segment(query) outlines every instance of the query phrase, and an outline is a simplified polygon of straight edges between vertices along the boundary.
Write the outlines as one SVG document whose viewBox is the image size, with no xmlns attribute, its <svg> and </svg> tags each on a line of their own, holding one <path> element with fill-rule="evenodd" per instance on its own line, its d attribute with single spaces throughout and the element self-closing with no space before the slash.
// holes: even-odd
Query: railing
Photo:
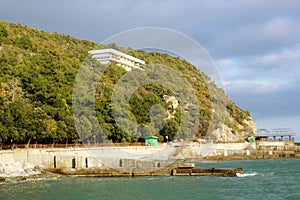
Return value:
<svg viewBox="0 0 300 200">
<path fill-rule="evenodd" d="M 126 146 L 145 146 L 145 142 L 137 142 L 133 143 L 105 143 L 87 144 L 28 144 L 18 144 L 4 145 L 0 145 L 0 150 L 17 149 L 21 149 L 30 148 L 34 149 L 49 148 L 87 148 L 98 147 L 115 146 L 119 147 Z"/>
</svg>

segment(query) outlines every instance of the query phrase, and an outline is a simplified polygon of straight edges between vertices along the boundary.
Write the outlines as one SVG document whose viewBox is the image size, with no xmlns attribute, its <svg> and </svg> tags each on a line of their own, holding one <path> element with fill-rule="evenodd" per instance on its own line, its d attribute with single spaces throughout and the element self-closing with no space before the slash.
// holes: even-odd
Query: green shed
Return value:
<svg viewBox="0 0 300 200">
<path fill-rule="evenodd" d="M 145 142 L 146 146 L 158 146 L 158 137 L 154 136 L 146 136 L 145 138 Z"/>
</svg>

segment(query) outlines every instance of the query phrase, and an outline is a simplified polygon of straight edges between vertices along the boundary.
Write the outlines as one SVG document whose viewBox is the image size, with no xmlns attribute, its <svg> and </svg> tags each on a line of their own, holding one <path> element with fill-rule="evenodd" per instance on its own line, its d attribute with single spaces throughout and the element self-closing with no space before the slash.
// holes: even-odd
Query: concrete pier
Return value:
<svg viewBox="0 0 300 200">
<path fill-rule="evenodd" d="M 194 163 L 183 163 L 181 164 L 175 163 L 162 169 L 157 170 L 153 171 L 143 171 L 141 170 L 129 172 L 123 171 L 116 169 L 102 167 L 98 168 L 62 168 L 56 169 L 54 168 L 46 169 L 46 171 L 63 175 L 69 176 L 100 177 L 130 177 L 153 176 L 213 176 L 234 177 L 238 173 L 243 174 L 243 168 L 195 168 Z"/>
</svg>

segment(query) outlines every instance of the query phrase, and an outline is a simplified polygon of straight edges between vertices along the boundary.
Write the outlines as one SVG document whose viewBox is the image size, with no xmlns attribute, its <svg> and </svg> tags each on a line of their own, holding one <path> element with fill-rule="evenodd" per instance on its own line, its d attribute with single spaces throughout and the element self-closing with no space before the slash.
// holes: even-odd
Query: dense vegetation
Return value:
<svg viewBox="0 0 300 200">
<path fill-rule="evenodd" d="M 75 128 L 72 112 L 72 97 L 74 82 L 76 74 L 82 63 L 88 56 L 88 51 L 100 45 L 89 41 L 76 39 L 68 35 L 61 35 L 57 33 L 49 33 L 0 20 L 0 144 L 25 143 L 78 143 L 83 139 L 90 142 L 101 142 L 105 139 L 98 131 L 91 126 L 93 119 L 85 118 L 85 126 L 90 126 L 90 133 L 85 138 L 79 137 Z M 200 123 L 196 136 L 202 137 L 208 134 L 223 123 L 221 118 L 225 116 L 225 124 L 238 133 L 240 129 L 238 125 L 245 125 L 243 120 L 249 118 L 249 113 L 242 110 L 233 104 L 226 96 L 223 91 L 219 89 L 211 82 L 213 91 L 208 91 L 206 83 L 209 78 L 189 63 L 178 58 L 173 57 L 167 54 L 155 53 L 149 53 L 131 50 L 127 53 L 142 59 L 147 63 L 159 63 L 168 65 L 181 73 L 190 83 L 194 89 L 199 103 Z M 122 68 L 112 64 L 106 71 L 99 82 L 96 95 L 96 104 L 97 118 L 107 138 L 113 142 L 134 142 L 139 139 L 120 129 L 113 118 L 111 106 L 111 97 L 115 83 L 127 72 Z M 160 104 L 166 109 L 170 106 L 162 97 L 167 94 L 172 95 L 172 91 L 162 86 L 152 84 L 139 88 L 130 99 L 130 110 L 135 121 L 140 124 L 147 124 L 151 121 L 147 111 L 153 104 Z M 180 108 L 174 118 L 166 120 L 164 128 L 155 133 L 162 141 L 167 134 L 171 140 L 180 125 Z M 212 105 L 215 105 L 216 112 L 221 111 L 221 107 L 225 106 L 229 114 L 214 116 L 211 112 Z M 211 98 L 210 92 L 223 95 L 215 95 Z M 214 121 L 213 126 L 209 126 L 210 121 Z M 117 48 L 114 44 L 110 46 Z"/>
</svg>

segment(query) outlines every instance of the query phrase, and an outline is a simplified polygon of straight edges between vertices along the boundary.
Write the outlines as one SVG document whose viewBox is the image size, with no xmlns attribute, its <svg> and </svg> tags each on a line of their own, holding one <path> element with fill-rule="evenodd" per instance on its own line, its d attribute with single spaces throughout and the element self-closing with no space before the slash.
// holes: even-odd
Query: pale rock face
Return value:
<svg viewBox="0 0 300 200">
<path fill-rule="evenodd" d="M 227 126 L 224 123 L 222 126 L 214 131 L 213 132 L 214 137 L 215 135 L 215 140 L 218 142 L 226 142 L 224 143 L 231 142 L 237 142 L 240 138 L 241 137 L 237 134 L 233 134 L 232 129 Z"/>
<path fill-rule="evenodd" d="M 172 107 L 167 110 L 168 116 L 168 118 L 166 119 L 174 118 L 176 113 L 176 110 L 173 109 L 176 109 L 179 105 L 179 103 L 175 96 L 163 95 L 165 96 L 163 96 L 165 100 L 167 103 L 171 102 L 172 106 Z"/>
<path fill-rule="evenodd" d="M 231 142 L 244 142 L 246 138 L 250 137 L 251 136 L 256 135 L 256 126 L 255 121 L 254 123 L 250 117 L 249 120 L 244 120 L 244 123 L 248 125 L 248 127 L 249 127 L 247 131 L 242 131 L 238 133 L 233 133 L 232 129 L 228 127 L 228 126 L 224 124 L 219 128 L 213 131 L 213 135 L 216 142 L 230 143 Z M 239 129 L 242 130 L 243 130 L 244 126 L 240 125 L 239 124 Z"/>
<path fill-rule="evenodd" d="M 256 131 L 257 129 L 256 123 L 253 121 L 251 117 L 249 117 L 248 120 L 244 120 L 244 123 L 248 125 L 249 125 L 249 126 L 254 134 L 255 135 L 257 135 Z"/>
<path fill-rule="evenodd" d="M 179 103 L 175 96 L 171 96 L 165 95 L 163 96 L 167 103 L 171 102 L 174 109 L 176 109 L 178 107 Z"/>
<path fill-rule="evenodd" d="M 248 137 L 256 135 L 256 125 L 254 121 L 253 121 L 251 117 L 249 117 L 246 121 L 246 118 L 243 122 L 247 127 L 247 128 L 240 124 L 237 125 L 239 130 L 241 130 L 240 132 L 234 133 L 232 129 L 225 124 L 224 124 L 219 128 L 213 131 L 212 136 L 216 142 L 228 143 L 239 142 L 244 142 Z M 163 95 L 164 98 L 167 103 L 171 103 L 171 107 L 167 109 L 168 116 L 167 120 L 168 119 L 176 117 L 175 116 L 176 110 L 173 109 L 176 109 L 179 105 L 179 103 L 175 96 Z M 228 114 L 227 119 L 233 124 L 235 120 L 230 116 Z M 215 110 L 212 111 L 215 112 Z"/>
</svg>

